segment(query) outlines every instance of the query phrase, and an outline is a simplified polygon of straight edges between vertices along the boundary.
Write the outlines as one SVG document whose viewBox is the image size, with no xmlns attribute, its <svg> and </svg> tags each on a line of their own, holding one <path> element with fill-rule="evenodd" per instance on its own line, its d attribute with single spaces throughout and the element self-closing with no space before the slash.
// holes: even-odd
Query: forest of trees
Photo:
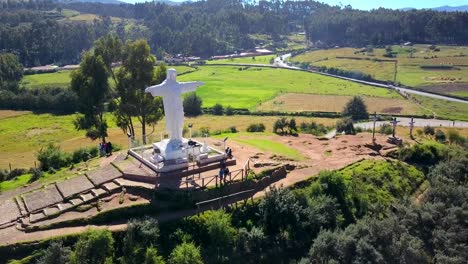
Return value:
<svg viewBox="0 0 468 264">
<path fill-rule="evenodd" d="M 429 43 L 464 44 L 468 44 L 468 12 L 440 12 L 429 10 L 418 10 L 404 11 L 384 9 L 369 11 L 354 10 L 350 8 L 325 8 L 317 12 L 307 18 L 306 29 L 309 39 L 315 42 L 319 41 L 326 46 L 346 46 L 361 47 L 369 45 L 381 45 L 398 44 L 409 41 L 415 43 Z"/>
<path fill-rule="evenodd" d="M 160 3 L 116 4 L 88 3 L 59 3 L 47 0 L 35 1 L 8 1 L 2 3 L 3 7 L 0 11 L 0 51 L 12 52 L 18 55 L 22 64 L 26 67 L 56 63 L 61 64 L 78 63 L 82 52 L 89 49 L 96 39 L 111 32 L 117 34 L 122 41 L 145 38 L 156 53 L 186 54 L 207 57 L 213 55 L 230 53 L 254 47 L 258 44 L 249 35 L 256 34 L 266 34 L 276 41 L 283 35 L 305 30 L 312 43 L 328 46 L 356 46 L 396 44 L 405 41 L 456 44 L 468 44 L 468 13 L 456 12 L 439 12 L 427 10 L 400 11 L 385 9 L 366 11 L 355 10 L 350 7 L 333 7 L 314 1 L 261 1 L 257 2 L 234 0 L 214 0 L 200 1 L 178 5 L 168 5 Z M 97 15 L 101 18 L 90 22 L 60 21 L 63 17 L 60 13 L 50 11 L 70 9 Z M 110 17 L 118 17 L 122 20 L 112 22 Z"/>
</svg>

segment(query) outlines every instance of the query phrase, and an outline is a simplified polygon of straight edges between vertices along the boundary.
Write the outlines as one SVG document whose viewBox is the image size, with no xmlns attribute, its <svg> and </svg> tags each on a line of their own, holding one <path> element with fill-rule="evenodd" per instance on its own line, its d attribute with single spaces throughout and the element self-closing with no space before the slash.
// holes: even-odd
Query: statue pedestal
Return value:
<svg viewBox="0 0 468 264">
<path fill-rule="evenodd" d="M 181 140 L 173 140 L 165 139 L 159 142 L 155 143 L 153 143 L 153 150 L 154 148 L 156 154 L 158 154 L 165 160 L 170 160 L 187 159 L 188 157 L 187 149 L 188 145 L 188 140 L 184 138 Z"/>
</svg>

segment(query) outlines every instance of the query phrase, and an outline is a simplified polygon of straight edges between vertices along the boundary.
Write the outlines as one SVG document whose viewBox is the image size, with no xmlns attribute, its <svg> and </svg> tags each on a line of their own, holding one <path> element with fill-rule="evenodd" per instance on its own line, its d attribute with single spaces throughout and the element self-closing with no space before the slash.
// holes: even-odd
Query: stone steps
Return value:
<svg viewBox="0 0 468 264">
<path fill-rule="evenodd" d="M 24 203 L 23 199 L 21 197 L 17 196 L 16 198 L 15 196 L 15 201 L 17 204 L 20 210 L 20 214 L 22 215 L 26 215 L 28 212 Z"/>
</svg>

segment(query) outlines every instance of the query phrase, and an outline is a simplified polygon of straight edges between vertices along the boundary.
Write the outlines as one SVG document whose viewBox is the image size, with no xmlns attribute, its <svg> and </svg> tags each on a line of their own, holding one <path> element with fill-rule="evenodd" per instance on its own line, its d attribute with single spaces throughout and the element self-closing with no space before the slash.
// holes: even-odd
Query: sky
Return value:
<svg viewBox="0 0 468 264">
<path fill-rule="evenodd" d="M 331 5 L 340 5 L 340 3 L 344 6 L 350 4 L 353 8 L 357 9 L 361 9 L 368 10 L 381 7 L 396 9 L 411 7 L 420 9 L 421 8 L 430 8 L 443 6 L 447 5 L 451 6 L 455 6 L 468 5 L 468 0 L 317 0 Z M 120 0 L 122 1 L 131 3 L 138 2 L 145 2 L 145 0 L 124 0 Z M 186 1 L 184 0 L 173 0 L 171 1 L 179 2 Z M 153 1 L 151 0 L 146 0 L 147 1 Z"/>
</svg>

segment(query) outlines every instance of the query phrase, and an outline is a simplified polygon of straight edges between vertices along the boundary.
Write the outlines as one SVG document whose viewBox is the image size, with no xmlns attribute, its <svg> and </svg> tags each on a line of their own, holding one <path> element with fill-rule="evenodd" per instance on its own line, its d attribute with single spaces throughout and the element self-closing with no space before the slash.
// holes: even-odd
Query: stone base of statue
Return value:
<svg viewBox="0 0 468 264">
<path fill-rule="evenodd" d="M 209 148 L 207 144 L 196 141 L 183 138 L 182 140 L 167 139 L 154 143 L 150 146 L 134 148 L 129 150 L 130 154 L 138 159 L 157 173 L 170 173 L 180 171 L 184 171 L 195 166 L 199 168 L 205 166 L 223 161 L 227 158 L 226 154 L 213 148 Z"/>
</svg>

